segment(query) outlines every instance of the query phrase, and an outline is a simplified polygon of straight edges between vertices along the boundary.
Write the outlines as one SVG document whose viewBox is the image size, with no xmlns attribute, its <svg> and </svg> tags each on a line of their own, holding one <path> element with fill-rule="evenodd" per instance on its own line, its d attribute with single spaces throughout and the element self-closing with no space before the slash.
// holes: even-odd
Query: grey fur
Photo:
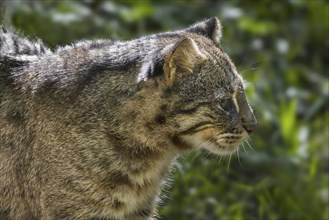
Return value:
<svg viewBox="0 0 329 220">
<path fill-rule="evenodd" d="M 184 30 L 153 35 L 126 42 L 114 42 L 107 40 L 81 42 L 52 52 L 40 42 L 32 42 L 15 34 L 0 30 L 0 215 L 0 219 L 144 219 L 157 215 L 154 209 L 159 190 L 175 158 L 179 153 L 199 148 L 205 148 L 214 153 L 221 154 L 232 153 L 245 137 L 254 130 L 256 122 L 245 96 L 242 81 L 233 64 L 218 44 L 221 33 L 218 18 L 213 18 L 196 24 Z"/>
</svg>

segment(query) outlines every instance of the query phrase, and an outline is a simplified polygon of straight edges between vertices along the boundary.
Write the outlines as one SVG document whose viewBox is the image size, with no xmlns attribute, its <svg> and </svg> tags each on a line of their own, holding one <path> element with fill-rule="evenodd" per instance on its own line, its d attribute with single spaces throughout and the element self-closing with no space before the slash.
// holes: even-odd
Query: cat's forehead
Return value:
<svg viewBox="0 0 329 220">
<path fill-rule="evenodd" d="M 217 85 L 215 86 L 219 86 L 225 90 L 236 91 L 242 86 L 242 79 L 236 68 L 234 64 L 229 57 L 222 49 L 218 48 L 213 49 L 212 47 L 212 51 L 208 54 L 208 61 L 207 68 L 209 72 L 208 75 L 211 78 L 209 79 L 221 85 Z"/>
</svg>

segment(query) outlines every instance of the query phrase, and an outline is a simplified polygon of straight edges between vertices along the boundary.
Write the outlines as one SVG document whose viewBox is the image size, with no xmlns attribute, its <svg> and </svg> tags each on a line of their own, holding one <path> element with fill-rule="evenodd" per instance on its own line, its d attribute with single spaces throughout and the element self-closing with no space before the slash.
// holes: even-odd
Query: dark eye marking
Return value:
<svg viewBox="0 0 329 220">
<path fill-rule="evenodd" d="M 195 102 L 195 100 L 193 99 L 186 99 L 182 101 L 182 104 L 187 104 Z"/>
<path fill-rule="evenodd" d="M 199 110 L 198 109 L 202 107 L 210 104 L 212 102 L 206 101 L 202 102 L 198 102 L 191 106 L 189 106 L 186 108 L 185 109 L 182 105 L 182 108 L 179 109 L 174 113 L 179 114 L 192 114 Z"/>
</svg>

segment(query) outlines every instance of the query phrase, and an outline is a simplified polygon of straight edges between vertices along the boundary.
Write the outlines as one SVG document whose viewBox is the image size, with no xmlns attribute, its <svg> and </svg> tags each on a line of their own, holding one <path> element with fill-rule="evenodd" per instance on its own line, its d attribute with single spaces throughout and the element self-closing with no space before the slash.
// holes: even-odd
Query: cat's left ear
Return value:
<svg viewBox="0 0 329 220">
<path fill-rule="evenodd" d="M 173 50 L 166 55 L 163 66 L 164 76 L 165 81 L 168 86 L 172 86 L 175 80 L 177 80 L 180 76 L 177 74 L 187 74 L 192 72 L 196 65 L 201 63 L 206 60 L 206 56 L 200 51 L 197 45 L 193 39 L 189 38 L 185 38 L 177 44 L 175 46 Z"/>
<path fill-rule="evenodd" d="M 212 40 L 217 44 L 219 44 L 222 36 L 222 27 L 217 17 L 214 17 L 207 20 L 197 23 L 186 29 L 184 31 L 197 34 L 202 35 Z"/>
<path fill-rule="evenodd" d="M 195 67 L 203 62 L 207 59 L 205 55 L 201 52 L 199 48 L 193 39 L 189 38 L 185 38 L 173 45 L 170 45 L 162 50 L 155 53 L 152 56 L 147 62 L 144 62 L 138 75 L 137 80 L 138 85 L 143 85 L 143 82 L 145 82 L 152 77 L 163 76 L 166 86 L 171 86 L 181 77 L 192 72 L 195 68 Z"/>
</svg>

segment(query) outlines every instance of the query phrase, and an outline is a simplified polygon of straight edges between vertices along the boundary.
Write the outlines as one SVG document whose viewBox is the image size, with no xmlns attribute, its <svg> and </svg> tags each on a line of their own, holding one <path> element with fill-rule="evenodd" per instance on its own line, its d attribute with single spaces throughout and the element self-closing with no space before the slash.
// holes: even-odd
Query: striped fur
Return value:
<svg viewBox="0 0 329 220">
<path fill-rule="evenodd" d="M 256 122 L 245 95 L 241 77 L 228 57 L 219 46 L 221 27 L 217 18 L 213 18 L 198 23 L 184 30 L 157 34 L 125 42 L 113 42 L 109 40 L 84 41 L 52 51 L 39 41 L 32 41 L 2 29 L 0 35 L 0 219 L 149 219 L 157 216 L 155 207 L 161 185 L 163 184 L 175 159 L 180 153 L 200 148 L 207 149 L 213 153 L 223 155 L 233 153 L 241 142 L 254 130 Z"/>
</svg>

